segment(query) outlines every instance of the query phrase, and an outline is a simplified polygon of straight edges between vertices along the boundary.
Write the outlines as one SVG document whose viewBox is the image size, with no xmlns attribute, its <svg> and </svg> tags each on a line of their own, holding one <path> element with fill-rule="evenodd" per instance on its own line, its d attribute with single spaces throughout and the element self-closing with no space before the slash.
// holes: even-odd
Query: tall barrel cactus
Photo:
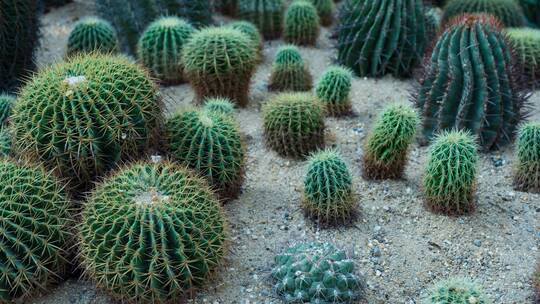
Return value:
<svg viewBox="0 0 540 304">
<path fill-rule="evenodd" d="M 209 98 L 205 99 L 203 103 L 204 103 L 203 110 L 214 113 L 222 115 L 228 115 L 232 116 L 235 112 L 234 105 L 228 98 L 212 97 L 213 98 Z"/>
<path fill-rule="evenodd" d="M 213 12 L 212 1 L 206 0 L 176 0 L 179 1 L 179 10 L 178 15 L 184 18 L 190 22 L 194 27 L 201 28 L 213 24 L 213 18 L 212 20 Z M 160 0 L 165 3 L 169 2 L 170 3 L 175 1 L 169 0 Z M 169 8 L 169 15 L 171 12 Z"/>
<path fill-rule="evenodd" d="M 96 179 L 123 160 L 134 158 L 147 151 L 154 142 L 162 120 L 162 108 L 156 87 L 145 72 L 126 58 L 107 55 L 92 54 L 84 56 L 76 56 L 65 62 L 44 69 L 30 80 L 22 90 L 16 103 L 12 117 L 15 149 L 21 154 L 44 163 L 46 167 L 69 181 L 74 190 L 86 190 Z"/>
<path fill-rule="evenodd" d="M 285 14 L 284 29 L 284 40 L 290 43 L 301 45 L 315 45 L 320 31 L 320 20 L 316 9 L 311 2 L 304 0 L 296 0 L 288 8 Z"/>
<path fill-rule="evenodd" d="M 107 53 L 113 53 L 118 51 L 119 47 L 118 37 L 116 31 L 109 22 L 97 17 L 86 17 L 76 23 L 68 38 L 67 51 L 68 56 L 81 52 L 82 53 L 100 52 Z"/>
<path fill-rule="evenodd" d="M 512 139 L 516 126 L 522 118 L 524 109 L 524 95 L 517 83 L 510 49 L 496 19 L 487 15 L 465 15 L 454 20 L 440 36 L 432 52 L 426 55 L 426 64 L 423 75 L 419 80 L 419 89 L 414 100 L 422 113 L 423 136 L 429 141 L 438 131 L 455 128 L 468 130 L 474 135 L 478 136 L 481 146 L 487 150 L 495 148 L 508 142 Z"/>
<path fill-rule="evenodd" d="M 283 0 L 238 0 L 238 15 L 243 19 L 251 22 L 257 26 L 265 39 L 278 39 L 282 34 L 284 9 L 285 11 Z"/>
<path fill-rule="evenodd" d="M 443 12 L 442 22 L 445 23 L 449 22 L 453 18 L 465 14 L 491 14 L 501 21 L 504 26 L 511 27 L 518 27 L 525 26 L 526 20 L 522 9 L 517 0 L 452 0 L 447 2 Z"/>
<path fill-rule="evenodd" d="M 298 48 L 292 45 L 285 45 L 278 49 L 272 68 L 269 84 L 269 89 L 273 91 L 309 91 L 312 87 L 312 76 L 303 59 Z"/>
<path fill-rule="evenodd" d="M 409 76 L 413 71 L 413 67 L 420 61 L 427 43 L 427 34 L 423 0 L 394 0 L 384 1 L 362 0 L 348 0 L 341 6 L 340 17 L 340 25 L 338 29 L 338 62 L 350 68 L 361 77 L 365 76 L 378 77 L 388 74 L 399 76 Z"/>
<path fill-rule="evenodd" d="M 219 203 L 206 183 L 186 169 L 167 163 L 149 164 L 139 163 L 123 169 L 107 179 L 92 192 L 83 210 L 80 228 L 80 256 L 87 275 L 121 301 L 137 303 L 172 303 L 188 296 L 206 283 L 212 273 L 221 262 L 225 253 L 226 231 L 226 222 Z"/>
<path fill-rule="evenodd" d="M 467 279 L 461 278 L 449 278 L 449 279 L 440 281 L 433 286 L 429 292 L 428 296 L 424 299 L 423 304 L 457 304 L 461 303 L 465 304 L 469 303 L 480 304 L 490 304 L 492 303 L 487 297 L 484 292 L 479 286 Z"/>
<path fill-rule="evenodd" d="M 540 123 L 531 123 L 524 124 L 520 129 L 519 128 L 516 149 L 516 162 L 514 176 L 514 185 L 518 190 L 531 192 L 540 193 Z"/>
<path fill-rule="evenodd" d="M 512 46 L 517 59 L 518 60 L 520 73 L 525 79 L 523 80 L 532 88 L 536 88 L 540 87 L 540 30 L 529 28 L 509 28 L 505 30 L 508 39 Z"/>
<path fill-rule="evenodd" d="M 352 72 L 347 68 L 339 66 L 332 66 L 325 71 L 316 85 L 315 91 L 318 99 L 326 105 L 327 113 L 334 116 L 339 116 L 347 114 L 351 112 L 351 102 L 349 96 L 352 85 Z"/>
</svg>

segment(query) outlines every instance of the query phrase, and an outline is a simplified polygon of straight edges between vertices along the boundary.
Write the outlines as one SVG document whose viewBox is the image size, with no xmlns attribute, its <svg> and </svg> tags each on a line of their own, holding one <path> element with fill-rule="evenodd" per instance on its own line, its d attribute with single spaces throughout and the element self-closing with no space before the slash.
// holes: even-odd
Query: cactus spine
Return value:
<svg viewBox="0 0 540 304">
<path fill-rule="evenodd" d="M 269 89 L 272 91 L 309 91 L 312 87 L 312 77 L 310 72 L 306 66 L 298 48 L 292 45 L 286 45 L 279 48 L 276 55 L 272 68 L 269 84 Z"/>
<path fill-rule="evenodd" d="M 513 48 L 514 54 L 516 55 L 519 65 L 521 75 L 525 78 L 525 82 L 532 88 L 536 88 L 540 87 L 540 30 L 528 28 L 509 28 L 505 30 L 507 37 Z"/>
<path fill-rule="evenodd" d="M 352 82 L 352 72 L 347 68 L 339 66 L 333 66 L 326 70 L 318 82 L 315 89 L 318 99 L 326 105 L 327 113 L 334 116 L 340 116 L 345 115 L 351 112 L 351 102 L 349 98 L 349 94 L 351 90 Z"/>
<path fill-rule="evenodd" d="M 519 128 L 516 149 L 516 162 L 514 176 L 514 183 L 517 190 L 536 193 L 540 193 L 540 123 L 528 123 Z"/>
<path fill-rule="evenodd" d="M 290 5 L 285 14 L 284 39 L 287 42 L 299 45 L 315 45 L 320 31 L 320 20 L 316 9 L 311 2 L 304 0 L 297 0 Z"/>
<path fill-rule="evenodd" d="M 95 17 L 86 17 L 76 23 L 68 38 L 67 53 L 70 56 L 80 52 L 89 53 L 97 51 L 105 53 L 113 53 L 117 52 L 119 48 L 119 44 L 116 31 L 108 21 Z"/>
<path fill-rule="evenodd" d="M 282 35 L 283 25 L 284 5 L 283 0 L 239 0 L 238 5 L 238 9 L 240 18 L 251 22 L 257 26 L 265 39 L 277 39 Z"/>
<path fill-rule="evenodd" d="M 217 97 L 219 98 L 209 98 L 205 99 L 204 104 L 203 110 L 210 112 L 217 113 L 215 114 L 229 115 L 233 115 L 235 111 L 234 108 L 234 104 L 227 98 L 221 98 Z"/>
</svg>

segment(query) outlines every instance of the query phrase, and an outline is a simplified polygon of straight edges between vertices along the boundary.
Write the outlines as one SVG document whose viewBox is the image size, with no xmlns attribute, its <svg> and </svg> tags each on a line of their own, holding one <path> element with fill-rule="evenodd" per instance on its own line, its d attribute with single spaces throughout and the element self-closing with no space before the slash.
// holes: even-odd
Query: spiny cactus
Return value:
<svg viewBox="0 0 540 304">
<path fill-rule="evenodd" d="M 0 127 L 0 157 L 2 157 L 9 156 L 11 152 L 11 143 L 12 145 L 11 135 L 6 127 Z"/>
<path fill-rule="evenodd" d="M 257 50 L 257 61 L 261 61 L 263 56 L 262 52 L 263 46 L 263 39 L 259 31 L 256 26 L 252 23 L 248 21 L 234 21 L 236 22 L 231 22 L 228 26 L 241 32 L 248 36 L 248 37 L 252 42 L 253 48 Z"/>
<path fill-rule="evenodd" d="M 191 168 L 195 169 L 202 176 L 207 178 L 216 189 L 222 198 L 226 200 L 237 198 L 243 182 L 244 176 L 246 152 L 243 144 L 238 126 L 230 116 L 226 116 L 206 111 L 182 110 L 169 119 L 166 125 L 166 136 L 170 153 L 177 160 Z"/>
<path fill-rule="evenodd" d="M 212 273 L 221 262 L 225 253 L 226 229 L 226 222 L 219 204 L 205 181 L 195 176 L 188 170 L 170 163 L 163 162 L 155 164 L 138 163 L 123 169 L 107 179 L 94 190 L 85 205 L 80 226 L 80 254 L 86 275 L 122 301 L 137 303 L 171 303 L 186 297 L 204 285 Z"/>
<path fill-rule="evenodd" d="M 439 282 L 429 291 L 429 295 L 424 299 L 423 304 L 490 304 L 491 302 L 486 296 L 480 287 L 467 279 L 459 278 L 451 278 Z"/>
<path fill-rule="evenodd" d="M 283 0 L 238 0 L 238 11 L 240 18 L 251 22 L 256 25 L 265 39 L 277 39 L 282 35 L 283 25 L 284 5 Z"/>
<path fill-rule="evenodd" d="M 323 26 L 330 26 L 333 22 L 333 16 L 335 8 L 335 6 L 333 0 L 309 0 L 315 7 L 319 16 L 320 20 L 320 24 Z"/>
<path fill-rule="evenodd" d="M 304 0 L 297 0 L 290 5 L 285 14 L 284 29 L 284 40 L 290 43 L 300 45 L 315 45 L 320 31 L 320 20 L 316 9 L 311 2 Z"/>
<path fill-rule="evenodd" d="M 199 100 L 208 97 L 225 97 L 229 98 L 240 106 L 246 106 L 248 102 L 248 96 L 251 77 L 254 73 L 257 58 L 256 51 L 253 47 L 252 41 L 244 34 L 237 30 L 226 27 L 210 27 L 196 32 L 184 47 L 182 59 L 184 64 L 184 70 L 187 78 L 193 86 Z"/>
<path fill-rule="evenodd" d="M 536 88 L 540 87 L 540 30 L 527 28 L 510 28 L 505 30 L 508 38 L 512 46 L 517 59 L 519 62 L 520 73 L 524 76 L 525 80 L 532 88 Z"/>
<path fill-rule="evenodd" d="M 275 264 L 272 269 L 272 276 L 275 281 L 275 289 L 278 294 L 283 297 L 286 303 L 353 303 L 357 300 L 363 298 L 365 294 L 365 283 L 363 277 L 356 273 L 354 261 L 342 250 L 329 243 L 311 242 L 313 243 L 302 243 L 289 247 L 283 254 L 277 255 L 274 259 Z"/>
<path fill-rule="evenodd" d="M 0 127 L 6 125 L 11 115 L 13 106 L 15 103 L 15 97 L 11 95 L 7 94 L 0 94 Z"/>
<path fill-rule="evenodd" d="M 70 204 L 65 195 L 61 184 L 42 168 L 18 163 L 3 157 L 0 161 L 0 210 L 2 217 L 0 224 L 0 237 L 2 241 L 0 248 L 0 253 L 2 257 L 2 276 L 0 276 L 0 303 L 12 303 L 17 300 L 21 303 L 27 303 L 27 298 L 38 293 L 45 291 L 60 280 L 65 272 L 67 264 L 65 248 L 66 250 L 72 243 L 70 231 L 71 224 Z"/>
<path fill-rule="evenodd" d="M 426 204 L 428 208 L 435 212 L 460 215 L 472 212 L 475 208 L 475 199 L 477 167 L 478 160 L 477 147 L 475 140 L 468 131 L 453 131 L 447 132 L 445 131 L 436 137 L 430 148 L 428 160 L 424 175 L 423 185 Z"/>
<path fill-rule="evenodd" d="M 504 26 L 509 27 L 520 27 L 526 25 L 526 20 L 522 10 L 519 4 L 516 0 L 452 0 L 447 2 L 444 11 L 442 19 L 443 24 L 448 22 L 455 17 L 465 14 L 491 14 L 501 21 Z"/>
<path fill-rule="evenodd" d="M 312 87 L 312 77 L 310 72 L 306 66 L 297 47 L 292 45 L 285 45 L 278 49 L 272 68 L 269 84 L 269 89 L 273 91 L 309 91 Z"/>
<path fill-rule="evenodd" d="M 389 106 L 383 111 L 369 135 L 367 139 L 364 151 L 363 164 L 364 162 L 363 170 L 364 176 L 369 179 L 397 179 L 402 177 L 407 158 L 409 147 L 413 140 L 416 132 L 419 121 L 418 115 L 413 109 L 408 106 L 400 104 L 394 104 Z"/>
<path fill-rule="evenodd" d="M 119 44 L 116 31 L 108 21 L 95 17 L 86 17 L 76 23 L 68 38 L 67 51 L 68 57 L 76 53 L 81 52 L 89 53 L 97 51 L 105 53 L 116 53 L 119 49 Z"/>
<path fill-rule="evenodd" d="M 516 162 L 514 176 L 514 183 L 517 190 L 531 192 L 540 194 L 540 123 L 531 122 L 524 125 L 519 129 L 516 148 Z"/>
<path fill-rule="evenodd" d="M 325 112 L 324 106 L 312 95 L 308 93 L 282 93 L 272 98 L 263 108 L 263 120 L 265 137 L 267 145 L 275 150 L 281 155 L 289 157 L 301 158 L 306 156 L 311 152 L 324 146 L 324 132 L 325 126 L 324 122 Z"/>
<path fill-rule="evenodd" d="M 362 0 L 347 0 L 340 8 L 340 25 L 337 32 L 338 40 L 338 62 L 350 68 L 359 76 L 379 77 L 388 74 L 402 77 L 411 75 L 413 67 L 420 61 L 427 43 L 427 34 L 423 0 L 394 0 L 384 1 Z"/>
<path fill-rule="evenodd" d="M 318 99 L 325 104 L 328 114 L 335 116 L 339 116 L 347 114 L 351 112 L 351 102 L 349 98 L 349 94 L 351 90 L 352 82 L 352 71 L 347 68 L 339 66 L 332 66 L 326 70 L 318 82 L 315 89 Z"/>
<path fill-rule="evenodd" d="M 144 66 L 145 66 L 158 78 L 166 83 L 180 83 L 183 79 L 183 72 L 182 51 L 184 46 L 195 31 L 192 25 L 180 18 L 176 17 L 162 17 L 149 25 L 140 38 L 137 50 L 138 58 Z"/>
<path fill-rule="evenodd" d="M 92 184 L 94 180 L 116 166 L 117 162 L 134 158 L 146 152 L 154 142 L 162 120 L 162 108 L 157 89 L 146 73 L 125 57 L 95 54 L 73 57 L 67 62 L 63 62 L 44 69 L 34 76 L 22 90 L 13 111 L 12 119 L 14 147 L 18 153 L 44 163 L 48 170 L 53 170 L 63 178 L 68 179 L 74 190 L 84 191 Z"/>
<path fill-rule="evenodd" d="M 15 92 L 22 82 L 35 68 L 34 55 L 38 45 L 39 27 L 39 14 L 38 16 L 40 0 L 0 0 L 0 92 Z"/>
<path fill-rule="evenodd" d="M 236 17 L 238 13 L 238 0 L 217 0 L 215 4 L 218 11 L 220 11 L 222 14 L 234 17 Z"/>
<path fill-rule="evenodd" d="M 232 115 L 234 112 L 234 104 L 227 98 L 222 98 L 216 97 L 218 98 L 209 98 L 205 99 L 203 108 L 205 111 L 226 115 Z"/>
</svg>

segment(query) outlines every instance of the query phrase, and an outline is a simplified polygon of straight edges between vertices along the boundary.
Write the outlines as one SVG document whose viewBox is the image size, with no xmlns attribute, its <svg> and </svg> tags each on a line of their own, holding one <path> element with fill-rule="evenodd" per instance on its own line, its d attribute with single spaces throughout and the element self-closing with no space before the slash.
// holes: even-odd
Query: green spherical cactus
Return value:
<svg viewBox="0 0 540 304">
<path fill-rule="evenodd" d="M 363 277 L 356 273 L 354 261 L 347 256 L 346 252 L 329 243 L 311 242 L 313 243 L 301 243 L 290 247 L 283 253 L 274 257 L 274 265 L 272 269 L 272 277 L 275 281 L 275 290 L 287 303 L 354 303 L 365 296 L 365 282 Z"/>
<path fill-rule="evenodd" d="M 428 295 L 421 304 L 490 304 L 491 302 L 484 293 L 481 288 L 469 280 L 461 278 L 452 278 L 438 282 L 430 291 Z"/>
<path fill-rule="evenodd" d="M 11 152 L 11 143 L 12 145 L 11 135 L 8 129 L 4 127 L 3 127 L 1 128 L 0 129 L 0 157 L 2 157 L 9 156 Z"/>
<path fill-rule="evenodd" d="M 265 39 L 277 39 L 282 35 L 283 25 L 284 5 L 283 0 L 238 0 L 238 13 L 240 18 L 251 22 L 256 25 Z"/>
<path fill-rule="evenodd" d="M 284 40 L 287 42 L 299 45 L 315 45 L 320 31 L 320 20 L 316 9 L 311 2 L 304 0 L 299 0 L 293 2 L 286 11 L 284 25 Z"/>
<path fill-rule="evenodd" d="M 182 82 L 184 78 L 183 73 L 182 50 L 184 46 L 195 31 L 192 25 L 180 18 L 176 17 L 162 17 L 149 25 L 140 38 L 137 51 L 139 61 L 152 72 L 152 74 L 164 82 L 173 84 Z"/>
<path fill-rule="evenodd" d="M 474 138 L 466 131 L 445 131 L 438 135 L 430 147 L 429 156 L 425 170 L 423 184 L 426 206 L 433 211 L 442 213 L 459 215 L 472 212 L 475 208 L 475 199 L 477 167 L 478 159 L 477 146 Z"/>
<path fill-rule="evenodd" d="M 85 205 L 79 229 L 81 238 L 79 246 L 81 260 L 87 275 L 114 296 L 122 301 L 137 303 L 172 303 L 188 296 L 205 284 L 212 273 L 221 263 L 225 253 L 226 231 L 226 222 L 219 203 L 205 181 L 184 168 L 168 163 L 147 164 L 139 163 L 123 169 L 107 179 L 93 191 Z"/>
<path fill-rule="evenodd" d="M 209 98 L 205 99 L 204 103 L 203 110 L 214 113 L 218 114 L 227 115 L 233 115 L 235 111 L 234 108 L 234 104 L 227 98 L 222 98 L 216 97 L 218 98 Z"/>
<path fill-rule="evenodd" d="M 65 273 L 68 264 L 66 251 L 72 244 L 72 237 L 69 231 L 72 225 L 69 202 L 63 191 L 63 186 L 47 172 L 41 168 L 17 163 L 3 157 L 0 161 L 0 210 L 2 217 L 0 224 L 0 237 L 2 241 L 0 248 L 0 254 L 2 258 L 2 276 L 0 276 L 0 303 L 7 303 L 27 303 L 28 297 L 47 291 L 51 286 L 59 281 Z"/>
<path fill-rule="evenodd" d="M 514 176 L 514 184 L 517 190 L 536 193 L 540 193 L 540 123 L 531 122 L 524 125 L 518 130 L 518 135 L 516 147 L 516 162 Z"/>
<path fill-rule="evenodd" d="M 263 39 L 259 31 L 256 26 L 252 23 L 247 21 L 234 21 L 236 22 L 231 22 L 228 26 L 241 32 L 248 36 L 248 37 L 252 42 L 253 48 L 257 50 L 257 61 L 261 61 L 263 56 L 262 52 L 263 48 Z"/>
<path fill-rule="evenodd" d="M 254 73 L 257 59 L 256 50 L 253 46 L 252 41 L 244 34 L 237 30 L 226 27 L 210 27 L 196 32 L 184 47 L 182 58 L 186 77 L 192 85 L 200 101 L 206 97 L 227 97 L 240 106 L 246 106 L 248 102 L 249 87 L 251 78 Z"/>
<path fill-rule="evenodd" d="M 81 52 L 84 53 L 98 52 L 109 53 L 116 53 L 119 48 L 119 44 L 116 32 L 110 23 L 102 19 L 95 17 L 87 17 L 82 19 L 76 23 L 68 38 L 67 51 L 68 56 Z"/>
<path fill-rule="evenodd" d="M 13 95 L 5 94 L 0 94 L 0 126 L 2 126 L 6 125 L 11 115 L 13 106 L 15 103 L 15 98 Z"/>
<path fill-rule="evenodd" d="M 144 70 L 131 62 L 125 57 L 93 54 L 73 57 L 67 62 L 63 62 L 44 69 L 34 76 L 21 91 L 12 115 L 14 150 L 37 161 L 41 161 L 49 170 L 53 170 L 60 176 L 68 180 L 73 190 L 83 191 L 92 185 L 96 178 L 103 175 L 122 161 L 132 159 L 146 153 L 156 140 L 162 120 L 162 105 L 155 85 Z"/>
<path fill-rule="evenodd" d="M 238 197 L 244 178 L 246 151 L 236 122 L 229 116 L 220 115 L 212 112 L 191 110 L 182 110 L 168 120 L 166 127 L 166 136 L 170 153 L 175 159 L 189 167 L 194 169 L 202 176 L 207 178 L 212 186 L 214 186 L 221 198 L 228 200 Z"/>
<path fill-rule="evenodd" d="M 269 89 L 272 91 L 309 91 L 312 87 L 312 76 L 303 59 L 297 47 L 292 45 L 285 45 L 278 49 L 272 68 L 269 84 Z"/>
<path fill-rule="evenodd" d="M 351 102 L 349 98 L 349 94 L 352 86 L 352 71 L 347 68 L 339 66 L 332 66 L 326 70 L 318 82 L 315 89 L 316 94 L 319 100 L 325 104 L 328 115 L 339 116 L 349 114 L 351 111 Z"/>
<path fill-rule="evenodd" d="M 267 145 L 282 155 L 287 157 L 300 158 L 307 156 L 310 152 L 314 151 L 324 146 L 325 112 L 324 106 L 312 95 L 308 93 L 282 93 L 272 98 L 268 103 L 263 106 L 263 119 L 265 138 Z"/>
<path fill-rule="evenodd" d="M 402 177 L 407 160 L 409 146 L 413 142 L 419 122 L 418 115 L 415 110 L 406 105 L 398 104 L 394 104 L 387 107 L 382 113 L 375 124 L 373 129 L 368 136 L 364 150 L 363 163 L 363 172 L 366 179 L 398 179 Z"/>
<path fill-rule="evenodd" d="M 384 1 L 362 0 L 347 0 L 340 8 L 340 20 L 337 34 L 338 62 L 342 65 L 349 67 L 360 77 L 370 76 L 379 77 L 389 74 L 400 77 L 410 76 L 416 64 L 420 62 L 428 41 L 424 11 L 423 0 L 396 0 Z"/>
<path fill-rule="evenodd" d="M 443 24 L 449 22 L 453 18 L 465 14 L 490 14 L 494 16 L 507 27 L 520 27 L 526 25 L 526 19 L 522 9 L 517 0 L 450 0 L 445 6 L 442 19 Z"/>
<path fill-rule="evenodd" d="M 326 27 L 332 25 L 334 17 L 333 18 L 335 7 L 333 0 L 309 0 L 315 7 L 319 16 L 321 25 Z"/>
<path fill-rule="evenodd" d="M 508 38 L 512 46 L 517 59 L 519 63 L 520 73 L 525 77 L 525 81 L 533 88 L 537 88 L 540 87 L 540 30 L 528 28 L 510 28 L 505 30 Z"/>
<path fill-rule="evenodd" d="M 352 187 L 352 177 L 346 165 L 341 156 L 337 151 L 328 149 L 315 153 L 310 156 L 307 172 L 304 182 L 304 198 L 301 204 L 307 215 L 320 224 L 339 225 L 345 224 L 353 218 L 356 212 L 356 202 L 354 193 Z"/>
</svg>

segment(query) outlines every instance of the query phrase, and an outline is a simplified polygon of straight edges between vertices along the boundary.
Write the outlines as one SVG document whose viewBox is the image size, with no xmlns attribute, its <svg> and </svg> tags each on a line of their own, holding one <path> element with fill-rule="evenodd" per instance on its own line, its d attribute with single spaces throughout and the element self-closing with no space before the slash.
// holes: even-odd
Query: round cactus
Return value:
<svg viewBox="0 0 540 304">
<path fill-rule="evenodd" d="M 517 190 L 536 193 L 540 193 L 540 123 L 527 123 L 520 128 L 518 132 L 518 136 L 516 148 L 516 163 L 514 175 L 514 183 Z"/>
<path fill-rule="evenodd" d="M 82 19 L 76 23 L 68 38 L 67 51 L 68 56 L 78 53 L 89 53 L 94 52 L 113 53 L 117 52 L 119 48 L 119 44 L 116 31 L 115 30 L 110 23 L 102 19 L 95 17 L 87 17 Z"/>
<path fill-rule="evenodd" d="M 251 22 L 256 25 L 266 40 L 267 39 L 276 39 L 281 36 L 283 27 L 282 22 L 283 24 L 284 5 L 283 0 L 239 0 L 238 7 L 239 16 L 243 19 Z"/>
<path fill-rule="evenodd" d="M 184 63 L 184 70 L 187 78 L 192 85 L 200 101 L 206 97 L 225 97 L 229 98 L 240 106 L 246 106 L 248 102 L 248 97 L 250 81 L 255 69 L 257 59 L 256 50 L 253 46 L 252 41 L 244 34 L 237 30 L 226 27 L 209 27 L 201 30 L 193 35 L 184 48 L 182 59 Z"/>
<path fill-rule="evenodd" d="M 94 180 L 116 166 L 121 161 L 131 159 L 141 155 L 149 149 L 156 139 L 156 135 L 162 122 L 162 105 L 155 85 L 144 71 L 124 57 L 95 54 L 73 57 L 67 62 L 60 63 L 45 69 L 33 77 L 22 90 L 13 111 L 12 119 L 14 148 L 18 153 L 44 163 L 46 167 L 69 181 L 74 190 L 84 191 L 92 184 Z"/>
<path fill-rule="evenodd" d="M 513 47 L 514 52 L 519 62 L 519 68 L 521 68 L 521 75 L 523 75 L 532 88 L 536 88 L 540 87 L 540 30 L 528 28 L 510 28 L 506 30 L 508 38 Z"/>
<path fill-rule="evenodd" d="M 153 75 L 166 83 L 180 83 L 183 79 L 182 49 L 195 30 L 189 23 L 178 17 L 162 17 L 149 25 L 143 33 L 139 41 L 137 50 L 138 58 L 144 66 L 150 69 Z"/>
<path fill-rule="evenodd" d="M 71 224 L 70 204 L 63 191 L 63 186 L 42 168 L 16 163 L 5 158 L 0 160 L 0 211 L 2 215 L 0 234 L 2 241 L 0 248 L 0 253 L 2 257 L 2 276 L 0 276 L 0 303 L 10 303 L 45 291 L 59 280 L 65 272 L 68 263 L 66 259 L 67 255 L 66 250 L 72 243 L 70 231 Z M 19 303 L 27 303 L 26 300 Z"/>
<path fill-rule="evenodd" d="M 232 199 L 238 196 L 244 177 L 245 161 L 246 153 L 238 127 L 234 120 L 230 117 L 205 111 L 187 110 L 182 110 L 167 121 L 166 128 L 166 135 L 169 148 L 173 157 L 189 167 L 194 169 L 209 180 L 210 184 L 214 186 L 222 198 L 226 200 Z"/>
<path fill-rule="evenodd" d="M 226 231 L 226 223 L 221 207 L 205 181 L 197 177 L 188 170 L 172 164 L 163 162 L 155 164 L 135 164 L 118 172 L 107 179 L 94 190 L 84 208 L 80 228 L 80 252 L 82 263 L 88 276 L 113 295 L 121 300 L 136 303 L 170 303 L 186 296 L 204 285 L 211 274 L 221 262 L 225 253 Z"/>
<path fill-rule="evenodd" d="M 253 48 L 257 50 L 257 61 L 261 61 L 263 56 L 262 52 L 263 48 L 263 39 L 257 27 L 253 23 L 246 21 L 236 21 L 229 24 L 228 26 L 241 32 L 248 36 L 248 37 L 252 42 Z"/>
<path fill-rule="evenodd" d="M 11 139 L 11 135 L 8 130 L 4 127 L 0 129 L 0 157 L 2 157 L 9 156 L 11 152 L 11 146 L 12 142 Z"/>
<path fill-rule="evenodd" d="M 409 147 L 413 140 L 416 132 L 419 121 L 418 114 L 409 106 L 399 104 L 395 104 L 387 107 L 380 116 L 369 136 L 365 145 L 363 161 L 364 165 L 363 168 L 364 176 L 369 179 L 397 179 L 402 177 L 407 158 Z"/>
<path fill-rule="evenodd" d="M 348 258 L 345 252 L 328 243 L 302 243 L 289 247 L 283 254 L 277 255 L 274 259 L 274 265 L 272 271 L 272 277 L 276 281 L 275 289 L 278 294 L 283 297 L 286 303 L 351 303 L 365 296 L 365 283 L 363 277 L 355 273 L 355 265 L 353 260 Z"/>
<path fill-rule="evenodd" d="M 490 304 L 491 302 L 484 294 L 480 287 L 466 279 L 458 278 L 451 278 L 439 282 L 430 290 L 428 296 L 424 299 L 423 304 Z"/>
<path fill-rule="evenodd" d="M 202 108 L 206 111 L 225 115 L 232 115 L 234 112 L 234 106 L 232 102 L 228 99 L 226 98 L 207 98 L 204 102 L 204 107 Z"/>
<path fill-rule="evenodd" d="M 445 131 L 437 136 L 430 148 L 430 153 L 424 176 L 423 185 L 427 207 L 433 211 L 442 213 L 459 215 L 468 213 L 475 210 L 475 200 L 474 195 L 476 188 L 476 180 L 478 156 L 475 140 L 468 131 Z"/>
<path fill-rule="evenodd" d="M 332 24 L 333 20 L 333 16 L 335 7 L 334 2 L 333 0 L 309 0 L 315 7 L 319 16 L 321 25 L 324 26 L 329 26 Z"/>
<path fill-rule="evenodd" d="M 349 94 L 351 90 L 352 82 L 352 71 L 347 68 L 339 66 L 333 66 L 326 70 L 316 85 L 316 94 L 320 101 L 322 101 L 326 106 L 328 114 L 335 116 L 339 116 L 347 114 L 351 112 L 351 103 L 349 98 Z"/>
<path fill-rule="evenodd" d="M 453 18 L 467 13 L 472 14 L 481 13 L 490 14 L 496 17 L 507 27 L 520 27 L 526 25 L 526 19 L 522 9 L 517 0 L 451 0 L 453 1 L 448 1 L 444 9 L 442 20 L 443 24 L 448 22 Z"/>
<path fill-rule="evenodd" d="M 12 112 L 12 108 L 15 102 L 15 97 L 11 95 L 5 94 L 0 94 L 0 126 L 6 125 L 10 117 Z"/>
<path fill-rule="evenodd" d="M 280 154 L 284 156 L 299 158 L 305 157 L 311 152 L 324 146 L 324 132 L 325 126 L 324 122 L 325 112 L 324 107 L 315 97 L 308 93 L 282 93 L 272 98 L 263 108 L 264 132 L 267 145 L 275 150 Z"/>
<path fill-rule="evenodd" d="M 276 55 L 272 68 L 269 85 L 269 89 L 273 91 L 309 91 L 312 87 L 312 77 L 310 72 L 306 66 L 297 47 L 292 45 L 286 45 L 279 48 Z"/>
<path fill-rule="evenodd" d="M 311 2 L 304 0 L 293 1 L 285 13 L 284 36 L 284 40 L 290 43 L 301 45 L 315 45 L 320 31 L 320 20 L 316 9 Z"/>
</svg>

